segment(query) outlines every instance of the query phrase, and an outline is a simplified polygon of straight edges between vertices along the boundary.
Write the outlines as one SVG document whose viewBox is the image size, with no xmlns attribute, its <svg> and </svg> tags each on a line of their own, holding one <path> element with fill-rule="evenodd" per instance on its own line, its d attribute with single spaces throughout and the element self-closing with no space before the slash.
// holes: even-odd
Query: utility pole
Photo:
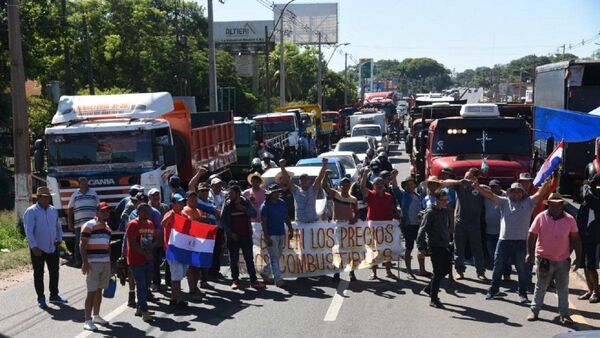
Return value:
<svg viewBox="0 0 600 338">
<path fill-rule="evenodd" d="M 11 94 L 13 121 L 14 162 L 15 176 L 15 211 L 20 221 L 25 211 L 29 205 L 31 194 L 31 167 L 30 158 L 29 127 L 25 93 L 25 76 L 22 52 L 22 45 L 20 23 L 20 17 L 19 0 L 8 0 L 7 4 L 9 47 L 11 70 Z"/>
<path fill-rule="evenodd" d="M 268 26 L 264 26 L 265 34 L 265 83 L 266 87 L 265 91 L 266 97 L 266 111 L 268 114 L 271 110 L 270 106 L 271 92 L 271 86 L 269 66 L 269 53 L 270 53 L 269 49 L 270 39 L 268 31 Z"/>
<path fill-rule="evenodd" d="M 95 95 L 95 88 L 93 71 L 92 62 L 91 50 L 89 38 L 89 33 L 87 27 L 87 20 L 86 15 L 83 15 L 83 26 L 85 42 L 85 46 L 87 59 L 88 83 L 89 87 L 89 95 Z"/>
<path fill-rule="evenodd" d="M 209 101 L 210 111 L 215 112 L 217 111 L 217 85 L 216 62 L 216 57 L 214 35 L 214 30 L 213 23 L 214 19 L 213 12 L 213 0 L 207 0 L 208 24 L 208 35 L 209 53 L 208 57 L 209 61 Z"/>
<path fill-rule="evenodd" d="M 565 53 L 566 44 L 563 44 L 562 47 L 562 54 L 564 57 Z"/>
<path fill-rule="evenodd" d="M 64 64 L 65 78 L 65 84 L 64 88 L 67 95 L 74 95 L 73 80 L 71 67 L 70 46 L 65 37 L 63 40 Z M 68 32 L 67 15 L 66 0 L 61 0 L 61 26 L 64 33 Z"/>
<path fill-rule="evenodd" d="M 347 60 L 348 54 L 346 51 L 345 55 L 345 59 L 344 76 L 344 105 L 347 105 L 348 103 L 348 85 L 347 66 Z"/>
<path fill-rule="evenodd" d="M 322 84 L 323 80 L 322 79 L 322 66 L 321 45 L 321 32 L 318 32 L 318 63 L 317 72 L 318 70 L 317 79 L 317 102 L 321 107 L 322 105 L 322 89 L 323 91 Z"/>
<path fill-rule="evenodd" d="M 280 75 L 280 106 L 285 106 L 285 95 L 286 91 L 285 84 L 285 69 L 284 54 L 285 50 L 284 41 L 284 22 L 283 13 L 285 8 L 281 10 L 280 19 Z"/>
</svg>

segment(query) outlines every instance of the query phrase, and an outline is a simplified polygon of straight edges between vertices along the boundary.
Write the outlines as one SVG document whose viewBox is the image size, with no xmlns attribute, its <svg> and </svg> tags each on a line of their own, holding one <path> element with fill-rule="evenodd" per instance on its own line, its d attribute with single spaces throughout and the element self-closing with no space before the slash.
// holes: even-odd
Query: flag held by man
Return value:
<svg viewBox="0 0 600 338">
<path fill-rule="evenodd" d="M 212 264 L 212 260 L 217 230 L 215 226 L 191 220 L 182 215 L 174 214 L 174 221 L 169 238 L 167 252 L 167 259 L 176 261 L 180 263 L 200 268 L 209 268 Z"/>
<path fill-rule="evenodd" d="M 564 146 L 564 141 L 561 141 L 558 145 L 554 150 L 544 162 L 540 168 L 533 182 L 534 186 L 540 186 L 546 179 L 552 175 L 552 174 L 560 164 L 562 162 Z"/>
</svg>

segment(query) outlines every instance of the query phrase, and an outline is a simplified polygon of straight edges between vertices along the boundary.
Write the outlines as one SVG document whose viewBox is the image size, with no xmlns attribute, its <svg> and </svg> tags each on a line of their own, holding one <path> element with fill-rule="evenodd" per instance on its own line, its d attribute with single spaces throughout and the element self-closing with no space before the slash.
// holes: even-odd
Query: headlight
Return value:
<svg viewBox="0 0 600 338">
<path fill-rule="evenodd" d="M 382 142 L 377 142 L 378 147 L 382 146 Z"/>
</svg>

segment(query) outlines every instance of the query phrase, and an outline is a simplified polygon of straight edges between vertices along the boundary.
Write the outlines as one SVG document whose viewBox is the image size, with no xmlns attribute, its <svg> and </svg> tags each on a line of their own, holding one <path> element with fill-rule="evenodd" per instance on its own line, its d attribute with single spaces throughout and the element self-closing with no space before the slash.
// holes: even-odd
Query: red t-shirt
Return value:
<svg viewBox="0 0 600 338">
<path fill-rule="evenodd" d="M 384 192 L 383 196 L 378 196 L 375 190 L 370 190 L 365 200 L 367 205 L 367 220 L 378 221 L 391 220 L 394 218 L 394 214 L 393 210 L 395 207 L 392 195 L 387 192 Z"/>
<path fill-rule="evenodd" d="M 153 242 L 157 239 L 157 235 L 154 224 L 149 219 L 145 222 L 140 222 L 139 219 L 134 219 L 128 223 L 126 230 L 126 237 L 128 241 L 135 241 L 143 247 L 141 248 L 151 247 Z M 141 266 L 147 264 L 148 262 L 145 256 L 136 250 L 133 249 L 131 245 L 127 245 L 127 261 L 130 266 Z"/>
</svg>

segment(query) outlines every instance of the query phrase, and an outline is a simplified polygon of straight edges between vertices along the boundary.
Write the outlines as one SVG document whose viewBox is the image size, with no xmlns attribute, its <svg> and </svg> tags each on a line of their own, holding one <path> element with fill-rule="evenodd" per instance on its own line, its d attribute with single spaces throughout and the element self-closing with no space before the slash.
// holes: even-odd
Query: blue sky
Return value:
<svg viewBox="0 0 600 338">
<path fill-rule="evenodd" d="M 598 39 L 580 47 L 574 48 L 569 51 L 581 57 L 589 56 L 600 47 L 600 0 L 546 0 L 542 1 L 524 0 L 465 0 L 447 1 L 439 0 L 339 0 L 339 41 L 351 44 L 340 49 L 352 55 L 349 63 L 360 58 L 389 59 L 401 60 L 408 57 L 430 57 L 442 63 L 451 70 L 461 71 L 468 68 L 506 63 L 513 59 L 529 54 L 544 55 L 555 53 L 559 45 L 573 45 L 593 37 Z M 273 12 L 256 0 L 225 0 L 225 5 L 215 0 L 214 5 L 215 21 L 260 20 L 273 20 Z M 336 52 L 328 66 L 336 71 L 344 68 L 344 56 Z M 325 57 L 329 57 L 334 49 L 324 48 Z M 336 1 L 297 1 L 296 3 L 337 2 Z M 196 0 L 200 4 L 206 7 L 206 0 Z"/>
</svg>

